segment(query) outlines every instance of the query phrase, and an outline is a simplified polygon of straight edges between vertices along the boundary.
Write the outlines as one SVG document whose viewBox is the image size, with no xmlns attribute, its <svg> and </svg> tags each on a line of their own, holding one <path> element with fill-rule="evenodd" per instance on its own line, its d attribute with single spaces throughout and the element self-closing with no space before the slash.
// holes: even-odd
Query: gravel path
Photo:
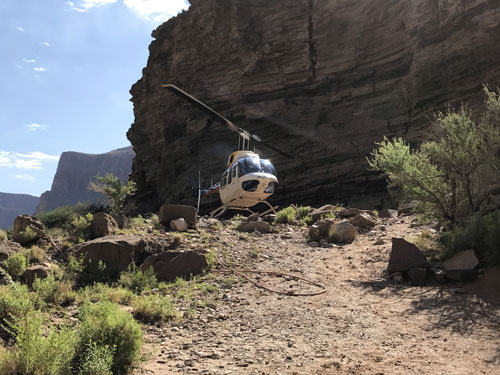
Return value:
<svg viewBox="0 0 500 375">
<path fill-rule="evenodd" d="M 309 246 L 305 240 L 305 228 L 287 227 L 277 234 L 259 235 L 242 235 L 226 226 L 204 240 L 207 247 L 216 248 L 221 259 L 261 270 L 287 272 L 324 283 L 329 290 L 324 294 L 310 297 L 281 296 L 259 289 L 245 279 L 229 284 L 221 272 L 206 281 L 218 285 L 218 290 L 208 296 L 193 318 L 146 327 L 146 340 L 150 358 L 134 374 L 386 374 L 500 374 L 500 307 L 481 300 L 461 285 L 454 284 L 417 287 L 385 280 L 384 273 L 390 250 L 391 237 L 414 235 L 421 230 L 400 222 L 385 222 L 386 230 L 376 229 L 359 237 L 350 245 L 324 248 Z M 263 276 L 257 280 L 269 287 L 301 291 L 318 290 L 294 279 Z M 198 235 L 184 246 L 197 246 Z M 383 245 L 373 245 L 378 238 L 385 240 Z"/>
</svg>

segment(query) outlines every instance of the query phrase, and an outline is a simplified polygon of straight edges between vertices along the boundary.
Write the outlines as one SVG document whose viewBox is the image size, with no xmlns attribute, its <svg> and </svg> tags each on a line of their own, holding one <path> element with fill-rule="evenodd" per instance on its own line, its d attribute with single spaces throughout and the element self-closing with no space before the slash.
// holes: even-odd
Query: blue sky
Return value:
<svg viewBox="0 0 500 375">
<path fill-rule="evenodd" d="M 50 188 L 60 154 L 64 151 L 76 151 L 88 153 L 101 153 L 129 145 L 126 132 L 133 121 L 133 110 L 129 92 L 131 85 L 141 78 L 141 70 L 146 65 L 152 29 L 190 5 L 186 0 L 0 0 L 0 80 L 0 192 L 39 195 Z"/>
</svg>

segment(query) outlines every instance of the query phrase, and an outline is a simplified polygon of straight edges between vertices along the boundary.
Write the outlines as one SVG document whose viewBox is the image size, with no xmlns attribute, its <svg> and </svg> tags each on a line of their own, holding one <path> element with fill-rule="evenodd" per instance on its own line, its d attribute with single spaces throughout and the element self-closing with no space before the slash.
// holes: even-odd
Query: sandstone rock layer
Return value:
<svg viewBox="0 0 500 375">
<path fill-rule="evenodd" d="M 367 171 L 366 156 L 384 136 L 403 136 L 412 142 L 422 141 L 426 137 L 431 111 L 466 100 L 476 107 L 482 100 L 482 86 L 485 82 L 494 87 L 500 84 L 500 2 L 493 0 L 416 0 L 412 1 L 364 0 L 254 0 L 192 0 L 190 9 L 158 27 L 153 33 L 149 59 L 141 78 L 131 89 L 135 120 L 127 135 L 135 150 L 132 178 L 138 183 L 138 210 L 157 210 L 163 202 L 194 204 L 189 179 L 201 170 L 207 184 L 212 174 L 217 179 L 224 168 L 227 155 L 237 146 L 237 136 L 212 121 L 200 111 L 168 92 L 160 84 L 174 83 L 213 107 L 235 123 L 295 157 L 291 160 L 264 148 L 256 147 L 258 152 L 271 159 L 277 168 L 280 187 L 271 200 L 279 204 L 336 202 L 361 206 L 380 204 L 385 192 L 385 182 L 379 176 Z"/>
</svg>

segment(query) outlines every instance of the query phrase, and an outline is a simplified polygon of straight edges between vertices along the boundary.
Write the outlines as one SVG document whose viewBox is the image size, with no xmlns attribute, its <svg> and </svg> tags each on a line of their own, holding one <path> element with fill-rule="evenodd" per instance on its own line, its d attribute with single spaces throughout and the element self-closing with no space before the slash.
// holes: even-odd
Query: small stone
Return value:
<svg viewBox="0 0 500 375">
<path fill-rule="evenodd" d="M 385 242 L 381 239 L 380 238 L 378 239 L 374 242 L 374 245 L 383 245 Z"/>
</svg>

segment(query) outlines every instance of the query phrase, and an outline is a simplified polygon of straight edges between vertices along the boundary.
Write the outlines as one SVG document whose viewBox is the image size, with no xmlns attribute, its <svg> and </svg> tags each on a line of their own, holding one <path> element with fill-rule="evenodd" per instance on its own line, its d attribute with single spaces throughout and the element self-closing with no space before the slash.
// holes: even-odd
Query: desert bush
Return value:
<svg viewBox="0 0 500 375">
<path fill-rule="evenodd" d="M 133 181 L 128 181 L 124 186 L 121 180 L 116 176 L 112 174 L 108 174 L 105 176 L 95 176 L 95 181 L 90 183 L 88 188 L 90 190 L 104 194 L 109 205 L 111 213 L 116 215 L 121 218 L 125 216 L 123 211 L 125 200 L 128 196 L 135 194 L 136 190 L 136 183 Z"/>
<path fill-rule="evenodd" d="M 162 227 L 159 221 L 159 218 L 157 214 L 153 214 L 149 220 L 150 220 L 150 223 L 153 227 L 153 229 L 158 230 L 160 230 Z"/>
<path fill-rule="evenodd" d="M 139 294 L 145 290 L 155 288 L 158 284 L 158 282 L 152 267 L 144 271 L 137 268 L 134 264 L 130 264 L 127 272 L 123 272 L 120 276 L 119 283 L 123 286 L 127 288 L 135 293 Z"/>
<path fill-rule="evenodd" d="M 277 212 L 275 219 L 275 223 L 285 224 L 290 223 L 294 220 L 295 220 L 296 214 L 297 212 L 295 207 L 293 206 L 289 206 Z"/>
<path fill-rule="evenodd" d="M 298 220 L 300 220 L 306 217 L 310 214 L 311 210 L 311 206 L 298 206 L 296 209 L 296 213 L 295 218 Z"/>
<path fill-rule="evenodd" d="M 97 203 L 79 203 L 73 206 L 63 206 L 47 212 L 43 212 L 36 215 L 42 222 L 46 228 L 58 228 L 71 229 L 71 222 L 78 216 L 84 216 L 88 213 L 107 212 L 106 208 L 101 204 Z"/>
<path fill-rule="evenodd" d="M 77 348 L 77 363 L 81 364 L 85 358 L 85 354 L 91 342 L 100 347 L 106 347 L 113 348 L 113 363 L 111 367 L 113 374 L 119 375 L 126 374 L 131 364 L 137 360 L 142 343 L 142 333 L 139 325 L 133 318 L 131 314 L 119 308 L 119 306 L 110 302 L 101 302 L 93 304 L 85 304 L 81 307 L 79 316 L 80 322 L 80 339 Z"/>
<path fill-rule="evenodd" d="M 500 181 L 497 176 L 500 165 L 500 92 L 493 92 L 485 88 L 485 110 L 481 116 L 473 116 L 472 111 L 463 105 L 459 111 L 449 111 L 436 115 L 434 140 L 424 142 L 416 149 L 412 151 L 407 143 L 401 137 L 391 140 L 385 139 L 379 144 L 379 148 L 372 153 L 369 163 L 371 169 L 387 173 L 390 191 L 397 192 L 403 202 L 415 202 L 415 211 L 444 222 L 463 224 L 475 215 L 482 216 L 490 211 L 500 190 Z M 479 122 L 474 121 L 473 117 L 479 117 Z"/>
<path fill-rule="evenodd" d="M 108 301 L 119 304 L 129 305 L 133 299 L 134 295 L 130 290 L 120 287 L 112 287 L 108 285 L 100 283 L 96 283 L 90 286 L 87 286 L 81 289 L 79 294 L 77 297 L 78 301 L 82 303 L 86 303 L 92 301 L 102 301 L 100 302 Z"/>
<path fill-rule="evenodd" d="M 0 230 L 0 241 L 6 241 L 8 238 L 7 233 L 2 230 Z"/>
<path fill-rule="evenodd" d="M 474 249 L 477 257 L 481 260 L 493 265 L 500 265 L 500 211 L 495 212 L 481 217 L 473 217 L 464 226 L 457 226 L 441 234 L 438 239 L 438 244 L 442 250 L 444 258 L 448 258 L 460 251 Z"/>
<path fill-rule="evenodd" d="M 0 286 L 0 332 L 5 336 L 15 336 L 15 332 L 9 330 L 8 322 L 14 322 L 21 319 L 34 309 L 34 304 L 28 290 L 27 286 L 16 282 L 5 286 Z"/>
<path fill-rule="evenodd" d="M 29 266 L 29 262 L 27 258 L 26 254 L 22 253 L 23 252 L 19 252 L 12 255 L 4 261 L 2 263 L 3 267 L 9 274 L 13 279 L 19 279 L 27 268 Z"/>
<path fill-rule="evenodd" d="M 133 229 L 141 229 L 145 224 L 145 219 L 140 215 L 136 216 L 138 217 L 130 218 L 128 222 L 128 226 Z"/>
<path fill-rule="evenodd" d="M 35 279 L 33 285 L 33 289 L 35 292 L 35 303 L 36 307 L 43 309 L 47 307 L 47 305 L 62 306 L 67 306 L 76 300 L 76 294 L 73 289 L 73 284 L 68 281 L 57 281 L 52 273 L 46 279 Z"/>
<path fill-rule="evenodd" d="M 173 319 L 177 317 L 177 313 L 168 297 L 160 295 L 154 294 L 153 295 L 143 296 L 138 296 L 132 301 L 133 313 L 136 318 L 144 322 L 149 323 L 165 320 Z"/>
<path fill-rule="evenodd" d="M 87 241 L 90 237 L 91 227 L 91 223 L 93 219 L 93 215 L 91 213 L 87 213 L 85 216 L 80 215 L 76 216 L 71 222 L 71 226 L 70 231 L 75 234 L 78 238 L 80 242 Z"/>
<path fill-rule="evenodd" d="M 113 375 L 111 369 L 113 362 L 113 354 L 114 350 L 109 345 L 101 346 L 98 345 L 94 342 L 90 342 L 87 347 L 83 353 L 78 373 L 80 375 Z"/>
<path fill-rule="evenodd" d="M 28 226 L 25 230 L 18 233 L 14 233 L 13 236 L 13 240 L 20 243 L 24 245 L 29 244 L 37 240 L 39 237 L 32 228 Z"/>
<path fill-rule="evenodd" d="M 42 331 L 44 320 L 43 315 L 38 311 L 30 311 L 26 316 L 14 323 L 10 323 L 11 328 L 17 332 L 16 343 L 8 358 L 11 373 L 1 373 L 4 375 L 66 375 L 71 373 L 71 362 L 75 352 L 75 336 L 69 327 L 57 327 L 51 326 L 47 327 Z"/>
<path fill-rule="evenodd" d="M 36 263 L 39 264 L 44 263 L 47 259 L 47 255 L 46 251 L 38 246 L 34 246 L 28 250 L 27 257 L 30 264 Z"/>
</svg>

